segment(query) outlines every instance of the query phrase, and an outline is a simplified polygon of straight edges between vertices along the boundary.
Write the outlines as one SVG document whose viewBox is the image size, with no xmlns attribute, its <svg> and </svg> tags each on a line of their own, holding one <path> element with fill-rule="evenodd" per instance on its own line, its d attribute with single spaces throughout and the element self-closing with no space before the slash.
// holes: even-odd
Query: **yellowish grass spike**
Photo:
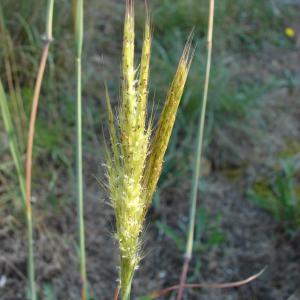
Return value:
<svg viewBox="0 0 300 300">
<path fill-rule="evenodd" d="M 109 129 L 111 145 L 111 147 L 113 154 L 114 163 L 119 165 L 120 164 L 119 159 L 120 152 L 118 148 L 118 142 L 116 130 L 114 122 L 114 117 L 111 105 L 110 97 L 109 94 L 107 85 L 105 82 L 105 89 L 106 95 L 105 100 L 106 98 L 106 104 L 108 113 Z"/>
<path fill-rule="evenodd" d="M 143 180 L 144 195 L 146 204 L 144 213 L 146 214 L 147 210 L 151 203 L 152 196 L 155 191 L 156 187 L 162 168 L 164 156 L 167 148 L 174 124 L 178 107 L 184 90 L 192 58 L 191 49 L 192 33 L 188 40 L 179 63 L 177 70 L 172 83 L 169 89 L 165 104 L 159 120 L 157 129 L 150 147 L 150 152 L 147 161 L 144 173 Z"/>
<path fill-rule="evenodd" d="M 116 237 L 119 243 L 120 253 L 120 284 L 122 300 L 130 300 L 131 281 L 140 261 L 141 235 L 146 212 L 159 177 L 163 159 L 174 123 L 177 110 L 184 88 L 191 60 L 190 50 L 191 46 L 191 37 L 185 48 L 172 84 L 169 91 L 164 109 L 162 113 L 152 145 L 149 145 L 152 123 L 151 117 L 147 125 L 146 118 L 150 62 L 151 44 L 151 27 L 148 11 L 146 16 L 144 38 L 139 75 L 137 79 L 134 64 L 134 12 L 132 0 L 126 0 L 122 61 L 122 84 L 121 103 L 118 114 L 118 125 L 116 127 L 108 93 L 106 87 L 106 98 L 110 131 L 111 149 L 107 156 L 107 168 L 108 186 L 112 205 L 114 209 L 116 218 Z"/>
<path fill-rule="evenodd" d="M 140 69 L 140 74 L 138 86 L 138 104 L 139 126 L 145 126 L 147 105 L 148 94 L 149 72 L 150 67 L 151 45 L 152 39 L 150 17 L 147 9 L 146 16 L 144 36 L 143 46 L 141 58 Z"/>
<path fill-rule="evenodd" d="M 145 129 L 145 122 L 140 124 L 139 119 L 145 119 L 145 104 L 141 110 L 139 103 L 139 98 L 137 88 L 137 82 L 135 77 L 134 60 L 134 13 L 132 1 L 127 1 L 124 29 L 123 51 L 122 62 L 122 73 L 123 77 L 122 88 L 122 96 L 121 105 L 119 113 L 119 120 L 118 135 L 114 133 L 112 113 L 110 106 L 108 104 L 112 143 L 112 152 L 119 153 L 120 165 L 116 164 L 113 160 L 108 160 L 109 164 L 108 168 L 109 186 L 111 197 L 111 201 L 115 211 L 117 229 L 116 236 L 119 242 L 121 267 L 120 269 L 121 289 L 122 299 L 129 299 L 132 278 L 140 260 L 140 237 L 143 227 L 143 218 L 144 204 L 142 195 L 143 193 L 141 182 L 148 150 L 149 134 Z"/>
<path fill-rule="evenodd" d="M 134 11 L 133 4 L 131 0 L 126 0 L 126 11 L 124 27 L 123 40 L 122 68 L 122 104 L 120 114 L 120 126 L 126 130 L 135 126 L 136 106 L 135 76 L 134 61 L 134 39 L 135 35 L 134 30 Z M 121 139 L 126 139 L 129 133 L 125 131 L 121 137 Z"/>
</svg>

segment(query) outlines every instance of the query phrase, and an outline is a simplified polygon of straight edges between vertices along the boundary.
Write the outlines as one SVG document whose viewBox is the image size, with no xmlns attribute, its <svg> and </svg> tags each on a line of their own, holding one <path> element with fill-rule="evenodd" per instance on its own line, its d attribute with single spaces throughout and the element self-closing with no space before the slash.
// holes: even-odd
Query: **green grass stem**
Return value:
<svg viewBox="0 0 300 300">
<path fill-rule="evenodd" d="M 82 300 L 87 300 L 87 285 L 86 264 L 85 241 L 84 209 L 83 196 L 83 177 L 82 154 L 82 84 L 81 86 L 82 78 L 82 72 L 81 61 L 83 41 L 83 0 L 77 0 L 76 5 L 75 33 L 76 62 L 77 86 L 76 116 L 76 134 L 77 138 L 76 145 L 76 173 L 77 197 L 78 213 L 79 235 L 79 247 L 80 269 L 81 285 L 82 283 L 81 292 L 81 296 Z"/>
<path fill-rule="evenodd" d="M 18 142 L 18 147 L 21 154 L 25 148 L 26 132 L 24 132 L 24 127 L 27 126 L 26 116 L 22 99 L 20 84 L 19 79 L 17 73 L 17 69 L 15 53 L 15 48 L 11 37 L 6 27 L 6 21 L 4 17 L 3 10 L 0 3 L 0 17 L 1 37 L 0 42 L 3 46 L 3 59 L 5 72 L 9 98 L 11 103 L 11 112 L 10 112 L 12 123 L 14 126 L 15 135 Z"/>
<path fill-rule="evenodd" d="M 198 126 L 197 145 L 196 153 L 195 158 L 194 171 L 192 185 L 191 207 L 190 214 L 190 220 L 188 238 L 186 252 L 186 256 L 190 257 L 192 254 L 193 245 L 194 237 L 194 232 L 196 211 L 196 207 L 198 191 L 199 182 L 200 174 L 200 168 L 202 155 L 203 145 L 203 141 L 205 122 L 206 110 L 207 104 L 209 83 L 211 66 L 212 48 L 213 28 L 214 6 L 214 0 L 210 0 L 210 9 L 209 24 L 207 46 L 208 53 L 207 58 L 206 73 L 205 78 L 203 98 L 202 104 L 201 115 Z"/>
<path fill-rule="evenodd" d="M 1 112 L 3 119 L 5 129 L 8 139 L 9 146 L 11 154 L 13 158 L 14 163 L 17 173 L 19 184 L 20 189 L 23 202 L 23 207 L 25 207 L 26 199 L 25 183 L 24 172 L 24 168 L 23 170 L 21 155 L 18 148 L 17 143 L 16 134 L 13 125 L 11 114 L 8 105 L 7 99 L 1 80 L 0 81 L 0 102 Z"/>
<path fill-rule="evenodd" d="M 204 86 L 201 114 L 198 126 L 197 142 L 197 146 L 195 155 L 195 159 L 192 182 L 192 188 L 190 209 L 189 220 L 189 225 L 187 241 L 185 255 L 185 260 L 181 275 L 180 284 L 181 287 L 179 288 L 177 296 L 177 300 L 181 300 L 183 293 L 183 286 L 185 283 L 188 270 L 189 261 L 191 260 L 193 248 L 194 239 L 195 223 L 197 203 L 198 188 L 199 184 L 201 159 L 203 147 L 203 141 L 205 122 L 206 110 L 207 104 L 209 83 L 211 67 L 212 49 L 213 30 L 214 18 L 214 0 L 210 0 L 209 19 L 208 29 L 207 46 L 207 58 L 205 79 Z"/>
</svg>

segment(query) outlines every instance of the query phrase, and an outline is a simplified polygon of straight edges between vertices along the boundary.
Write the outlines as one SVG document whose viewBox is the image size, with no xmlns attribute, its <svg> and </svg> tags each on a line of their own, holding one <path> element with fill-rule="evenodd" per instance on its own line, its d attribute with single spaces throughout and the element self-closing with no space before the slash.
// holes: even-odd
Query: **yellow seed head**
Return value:
<svg viewBox="0 0 300 300">
<path fill-rule="evenodd" d="M 117 117 L 118 125 L 116 127 L 108 93 L 106 92 L 111 149 L 107 151 L 107 168 L 108 186 L 112 205 L 114 209 L 116 218 L 116 237 L 119 243 L 120 255 L 120 274 L 122 299 L 128 299 L 133 275 L 140 261 L 140 237 L 143 230 L 143 225 L 146 211 L 150 204 L 161 171 L 163 159 L 174 123 L 177 109 L 182 95 L 190 64 L 190 41 L 185 49 L 172 84 L 169 91 L 164 109 L 161 116 L 152 144 L 150 145 L 151 124 L 146 123 L 151 42 L 151 28 L 149 16 L 146 17 L 144 39 L 139 71 L 134 68 L 134 15 L 133 4 L 131 0 L 127 0 L 124 27 L 122 62 L 122 85 L 121 102 Z"/>
<path fill-rule="evenodd" d="M 145 213 L 146 215 L 147 210 L 151 203 L 152 197 L 155 191 L 160 175 L 163 163 L 164 156 L 166 151 L 175 121 L 177 110 L 184 90 L 191 61 L 190 51 L 191 47 L 191 39 L 189 39 L 185 48 L 172 83 L 169 89 L 165 104 L 159 120 L 155 135 L 150 147 L 150 151 L 143 177 L 143 184 L 145 192 L 144 197 L 146 205 Z"/>
</svg>

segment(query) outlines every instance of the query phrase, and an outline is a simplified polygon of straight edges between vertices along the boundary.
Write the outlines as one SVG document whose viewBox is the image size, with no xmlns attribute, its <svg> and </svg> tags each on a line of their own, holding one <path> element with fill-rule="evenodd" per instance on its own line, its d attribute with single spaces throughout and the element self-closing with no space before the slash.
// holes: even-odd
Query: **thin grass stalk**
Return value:
<svg viewBox="0 0 300 300">
<path fill-rule="evenodd" d="M 13 158 L 14 163 L 17 173 L 22 199 L 22 202 L 24 209 L 26 205 L 26 194 L 25 185 L 24 170 L 22 164 L 21 155 L 19 151 L 19 149 L 17 145 L 16 134 L 13 125 L 11 114 L 8 105 L 7 100 L 1 80 L 0 81 L 0 101 L 1 113 L 3 118 L 5 130 L 7 135 L 11 154 Z"/>
<path fill-rule="evenodd" d="M 77 197 L 78 215 L 79 237 L 79 253 L 80 267 L 81 289 L 81 300 L 87 300 L 87 288 L 86 262 L 85 239 L 84 209 L 83 196 L 83 174 L 82 151 L 82 71 L 81 62 L 83 42 L 83 0 L 77 0 L 75 10 L 76 11 L 75 18 L 75 30 L 76 64 L 76 70 L 77 86 L 76 93 L 77 97 L 76 106 L 76 137 L 77 135 L 76 144 L 76 173 Z"/>
<path fill-rule="evenodd" d="M 200 174 L 200 169 L 202 154 L 206 111 L 207 104 L 209 83 L 211 67 L 212 49 L 213 32 L 214 18 L 214 0 L 210 0 L 209 17 L 208 26 L 207 49 L 207 58 L 205 79 L 201 113 L 198 128 L 197 143 L 197 147 L 195 157 L 194 171 L 193 175 L 192 184 L 192 189 L 190 210 L 189 221 L 189 227 L 184 262 L 180 279 L 180 284 L 176 300 L 181 300 L 183 295 L 183 290 L 187 275 L 190 261 L 192 257 L 194 238 L 195 223 L 197 203 L 198 190 Z"/>
<path fill-rule="evenodd" d="M 120 290 L 120 287 L 119 286 L 115 289 L 114 298 L 112 299 L 117 300 L 119 299 Z"/>
<path fill-rule="evenodd" d="M 8 87 L 13 110 L 11 114 L 14 126 L 17 140 L 20 151 L 24 150 L 25 146 L 25 141 L 26 137 L 23 135 L 25 134 L 23 128 L 27 126 L 26 121 L 26 117 L 21 95 L 19 81 L 17 75 L 15 58 L 12 40 L 6 27 L 6 23 L 4 18 L 3 11 L 1 4 L 0 5 L 0 25 L 2 33 L 1 36 L 1 43 L 3 44 L 4 56 L 4 62 Z"/>
<path fill-rule="evenodd" d="M 54 0 L 48 0 L 47 14 L 46 31 L 46 38 L 41 58 L 36 81 L 35 86 L 30 120 L 29 127 L 27 150 L 26 167 L 26 180 L 25 184 L 26 192 L 26 215 L 27 223 L 28 245 L 28 268 L 29 276 L 30 294 L 31 300 L 35 300 L 37 299 L 35 283 L 34 261 L 33 238 L 33 232 L 31 200 L 32 167 L 32 153 L 36 119 L 37 112 L 41 87 L 46 64 L 50 46 L 52 39 L 52 18 L 53 14 Z"/>
</svg>

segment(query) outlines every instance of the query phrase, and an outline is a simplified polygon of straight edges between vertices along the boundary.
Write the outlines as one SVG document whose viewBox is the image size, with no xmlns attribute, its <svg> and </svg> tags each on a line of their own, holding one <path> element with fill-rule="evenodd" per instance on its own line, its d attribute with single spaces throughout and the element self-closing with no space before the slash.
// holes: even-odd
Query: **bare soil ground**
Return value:
<svg viewBox="0 0 300 300">
<path fill-rule="evenodd" d="M 266 110 L 261 110 L 261 116 L 271 133 L 267 139 L 264 135 L 252 148 L 247 150 L 249 162 L 241 177 L 235 180 L 228 179 L 225 171 L 215 170 L 206 178 L 207 192 L 200 198 L 201 203 L 213 214 L 218 212 L 222 214 L 222 228 L 226 241 L 208 252 L 195 256 L 191 266 L 191 271 L 196 260 L 202 259 L 201 276 L 196 280 L 200 282 L 219 282 L 240 280 L 253 274 L 267 266 L 265 273 L 256 281 L 243 287 L 229 290 L 214 290 L 190 291 L 188 299 L 251 299 L 276 300 L 286 299 L 299 288 L 300 265 L 300 231 L 291 238 L 287 235 L 281 226 L 267 213 L 263 211 L 247 199 L 244 192 L 253 179 L 284 145 L 284 139 L 300 138 L 299 125 L 300 108 L 298 100 L 299 90 L 290 95 L 284 90 L 269 96 Z M 61 211 L 36 212 L 36 230 L 35 239 L 37 280 L 40 284 L 51 283 L 59 299 L 78 299 L 78 266 L 75 243 L 76 237 L 76 207 L 71 203 Z M 176 229 L 179 219 L 187 223 L 189 185 L 185 184 L 180 187 L 166 188 L 162 193 L 163 197 L 161 210 L 151 213 L 147 221 L 149 225 L 145 237 L 145 257 L 137 274 L 134 284 L 134 299 L 139 295 L 171 285 L 177 282 L 182 262 L 182 255 L 173 242 L 160 232 L 153 224 L 155 220 L 163 220 Z M 101 195 L 99 185 L 91 179 L 87 187 L 86 207 L 88 270 L 89 278 L 92 289 L 98 299 L 112 299 L 113 290 L 116 285 L 117 271 L 117 247 L 112 236 L 114 219 L 112 211 Z M 21 222 L 5 213 L 1 217 L 0 236 L 1 245 L 0 260 L 0 273 L 8 280 L 0 289 L 0 299 L 7 300 L 25 299 L 24 290 L 26 279 L 26 257 L 25 230 Z M 278 122 L 281 118 L 284 123 Z"/>
</svg>

